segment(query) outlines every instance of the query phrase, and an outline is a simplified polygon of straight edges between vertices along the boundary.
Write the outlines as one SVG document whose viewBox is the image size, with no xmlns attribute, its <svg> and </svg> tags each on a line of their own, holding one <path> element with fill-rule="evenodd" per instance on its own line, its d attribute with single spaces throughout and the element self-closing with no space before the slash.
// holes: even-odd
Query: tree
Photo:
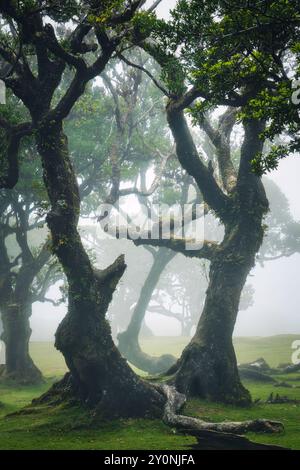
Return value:
<svg viewBox="0 0 300 470">
<path fill-rule="evenodd" d="M 91 210 L 96 211 L 101 203 L 114 204 L 116 209 L 126 201 L 126 197 L 134 195 L 142 203 L 157 190 L 171 155 L 167 152 L 170 142 L 162 106 L 157 106 L 162 95 L 139 68 L 133 69 L 124 62 L 116 64 L 112 63 L 101 76 L 108 95 L 98 97 L 100 88 L 87 91 L 68 118 L 67 131 L 69 136 L 73 136 L 73 160 L 82 181 L 81 185 L 84 205 L 80 213 L 89 216 Z M 119 350 L 133 364 L 152 373 L 166 370 L 174 361 L 174 357 L 168 356 L 159 359 L 151 357 L 142 352 L 138 343 L 138 338 L 149 301 L 164 268 L 174 254 L 165 255 L 165 249 L 157 253 L 153 252 L 154 263 L 146 279 L 126 332 L 119 335 Z M 136 61 L 142 68 L 145 64 L 156 73 L 152 58 L 139 51 L 131 51 L 125 55 Z M 155 176 L 149 189 L 145 183 L 148 170 L 154 168 Z M 103 135 L 104 143 L 95 147 L 94 142 L 99 135 Z M 126 295 L 129 280 L 127 275 L 124 296 L 130 302 L 130 296 Z M 122 322 L 126 316 L 124 310 L 124 300 L 122 297 Z M 99 251 L 96 238 L 93 245 Z M 105 152 L 109 154 L 109 162 L 105 156 Z M 133 304 L 129 304 L 128 313 Z M 80 154 L 83 147 L 83 158 Z M 102 108 L 104 112 L 100 120 Z M 87 166 L 86 155 L 89 161 Z M 132 289 L 137 290 L 133 284 Z M 82 113 L 82 108 L 87 111 Z"/>
<path fill-rule="evenodd" d="M 291 213 L 288 200 L 277 185 L 270 179 L 265 177 L 263 180 L 267 195 L 270 202 L 270 211 L 266 219 L 266 235 L 258 257 L 259 262 L 263 263 L 285 257 L 289 257 L 299 252 L 300 246 L 300 223 L 294 219 Z"/>
<path fill-rule="evenodd" d="M 143 286 L 140 292 L 139 297 L 126 330 L 118 335 L 118 347 L 122 354 L 135 366 L 152 374 L 160 373 L 165 371 L 174 363 L 174 357 L 170 355 L 164 355 L 158 358 L 151 357 L 142 351 L 139 345 L 138 339 L 145 316 L 148 307 L 155 289 L 161 276 L 163 271 L 169 262 L 175 257 L 172 251 L 160 248 L 153 255 L 153 262 Z"/>
<path fill-rule="evenodd" d="M 191 337 L 193 329 L 198 324 L 200 307 L 205 297 L 205 292 L 207 287 L 206 266 L 197 260 L 189 259 L 183 256 L 178 256 L 169 269 L 162 278 L 159 289 L 150 306 L 149 311 L 155 313 L 175 319 L 180 323 L 180 335 L 187 338 Z M 194 287 L 195 279 L 199 279 L 198 286 L 196 292 Z M 189 274 L 187 277 L 187 271 Z"/>
<path fill-rule="evenodd" d="M 2 177 L 1 186 L 11 187 L 15 185 L 18 175 L 16 168 L 18 145 L 25 132 L 33 132 L 43 167 L 43 177 L 51 208 L 47 215 L 47 223 L 51 233 L 52 249 L 62 266 L 67 279 L 69 304 L 68 313 L 58 328 L 56 335 L 56 347 L 63 353 L 71 375 L 60 384 L 64 389 L 67 381 L 73 395 L 92 406 L 98 406 L 99 412 L 110 416 L 154 414 L 161 411 L 165 399 L 161 393 L 138 378 L 124 361 L 113 343 L 109 326 L 105 318 L 105 314 L 117 284 L 126 267 L 123 257 L 118 258 L 110 267 L 101 271 L 94 269 L 81 241 L 77 228 L 80 209 L 80 199 L 78 186 L 69 154 L 67 138 L 63 130 L 63 122 L 83 93 L 88 82 L 100 74 L 112 56 L 120 46 L 130 24 L 142 2 L 93 2 L 92 6 L 85 2 L 81 5 L 72 2 L 66 6 L 59 3 L 53 6 L 47 2 L 40 8 L 37 2 L 16 5 L 10 0 L 1 3 L 0 11 L 3 16 L 13 22 L 18 33 L 17 42 L 23 51 L 19 56 L 11 52 L 7 45 L 15 41 L 7 30 L 5 37 L 6 41 L 1 41 L 0 53 L 3 59 L 13 66 L 13 72 L 4 79 L 6 85 L 22 102 L 30 115 L 30 121 L 23 125 L 14 126 L 6 121 L 1 121 L 9 136 L 10 147 L 14 146 L 14 152 L 7 153 L 7 168 Z M 59 22 L 76 20 L 71 31 L 59 37 L 54 27 L 47 22 L 47 16 Z M 61 97 L 54 95 L 68 66 L 74 71 L 70 84 Z M 100 49 L 92 63 L 88 65 L 88 53 Z M 27 57 L 34 54 L 36 70 L 30 68 Z M 90 43 L 90 36 L 96 43 Z"/>
<path fill-rule="evenodd" d="M 1 280 L 0 305 L 3 328 L 2 338 L 5 344 L 6 362 L 1 371 L 1 376 L 22 383 L 35 383 L 41 381 L 42 377 L 41 373 L 34 364 L 29 354 L 29 340 L 31 333 L 29 322 L 33 300 L 31 288 L 35 277 L 51 257 L 47 242 L 35 253 L 30 249 L 27 238 L 29 231 L 33 229 L 29 221 L 33 204 L 20 199 L 16 193 L 11 191 L 2 196 L 3 201 L 3 205 L 7 205 L 7 209 L 3 210 L 0 231 Z M 8 250 L 6 239 L 14 235 L 20 250 Z M 12 256 L 12 252 L 17 253 Z"/>
<path fill-rule="evenodd" d="M 165 414 L 165 421 L 172 416 L 182 398 L 176 392 L 174 405 L 174 395 L 168 387 L 150 385 L 137 377 L 122 358 L 112 341 L 110 329 L 105 317 L 114 290 L 125 269 L 124 257 L 119 258 L 105 270 L 95 270 L 84 248 L 77 228 L 80 210 L 80 198 L 78 185 L 70 158 L 67 139 L 63 129 L 63 122 L 85 89 L 88 82 L 100 74 L 114 53 L 118 51 L 123 39 L 133 32 L 137 11 L 144 2 L 127 0 L 84 3 L 79 5 L 74 1 L 65 5 L 61 3 L 16 2 L 5 0 L 0 4 L 0 12 L 8 23 L 13 25 L 13 37 L 8 27 L 1 41 L 0 53 L 9 66 L 9 72 L 4 78 L 6 85 L 24 105 L 31 119 L 23 124 L 17 124 L 1 118 L 1 126 L 6 132 L 8 150 L 1 173 L 1 187 L 13 188 L 18 180 L 18 153 L 20 142 L 24 135 L 34 134 L 43 169 L 43 179 L 51 207 L 47 214 L 47 221 L 51 234 L 52 251 L 56 254 L 67 278 L 69 307 L 67 315 L 60 325 L 56 334 L 56 346 L 63 354 L 70 371 L 65 378 L 39 401 L 48 401 L 54 398 L 54 403 L 68 398 L 77 399 L 94 408 L 100 416 L 151 416 L 160 414 L 167 398 L 168 404 Z M 278 423 L 262 422 L 245 423 L 243 428 L 240 423 L 214 424 L 213 430 L 229 429 L 234 432 L 261 429 L 279 429 Z M 60 96 L 57 91 L 67 65 L 75 71 L 66 91 Z M 46 23 L 48 17 L 59 23 L 72 23 L 74 28 L 60 37 L 54 26 Z M 89 53 L 97 50 L 100 45 L 101 51 L 88 65 Z M 9 46 L 16 43 L 19 47 L 17 52 Z M 29 64 L 29 55 L 34 65 Z M 88 42 L 93 38 L 97 43 Z M 203 422 L 198 425 L 203 428 Z"/>
<path fill-rule="evenodd" d="M 8 379 L 23 383 L 36 383 L 42 381 L 42 375 L 29 356 L 29 342 L 31 334 L 30 321 L 32 310 L 32 304 L 36 301 L 51 301 L 45 297 L 52 282 L 56 282 L 61 275 L 58 264 L 53 261 L 50 250 L 50 245 L 45 228 L 45 212 L 48 206 L 48 201 L 41 179 L 42 172 L 40 166 L 35 163 L 36 149 L 33 139 L 28 137 L 24 139 L 20 148 L 20 177 L 18 183 L 14 189 L 1 190 L 0 195 L 1 203 L 0 220 L 1 242 L 1 286 L 0 305 L 3 327 L 2 338 L 6 346 L 5 351 L 6 358 L 1 371 L 1 379 Z M 24 118 L 24 111 L 18 101 L 10 93 L 8 97 L 9 104 L 1 109 L 1 115 L 9 115 L 11 119 L 21 123 Z M 0 133 L 4 143 L 6 139 L 5 133 L 0 127 Z M 5 153 L 5 144 L 0 151 Z M 1 153 L 3 163 L 5 155 Z"/>
<path fill-rule="evenodd" d="M 238 310 L 242 290 L 263 240 L 264 231 L 263 220 L 268 211 L 268 202 L 261 179 L 252 172 L 252 163 L 258 155 L 262 154 L 264 141 L 263 134 L 266 128 L 266 119 L 258 115 L 247 114 L 249 103 L 265 90 L 272 88 L 272 74 L 277 66 L 269 52 L 269 35 L 265 33 L 256 35 L 246 43 L 234 34 L 237 24 L 243 29 L 243 25 L 251 27 L 253 19 L 247 8 L 247 2 L 236 11 L 231 2 L 200 2 L 183 0 L 178 2 L 169 25 L 158 21 L 158 27 L 152 41 L 144 40 L 141 29 L 134 39 L 158 60 L 163 70 L 163 77 L 169 99 L 166 110 L 168 122 L 176 144 L 177 156 L 182 166 L 194 179 L 206 203 L 224 225 L 225 233 L 222 243 L 205 242 L 199 255 L 210 260 L 209 284 L 204 307 L 195 335 L 176 364 L 170 371 L 171 380 L 179 391 L 189 395 L 196 395 L 221 401 L 248 404 L 251 397 L 240 381 L 232 341 L 232 334 Z M 189 109 L 195 123 L 206 132 L 215 148 L 217 159 L 217 167 L 198 152 L 184 114 Z M 238 167 L 234 166 L 230 145 L 230 136 L 237 119 L 237 111 L 243 126 L 244 136 L 241 147 Z M 281 24 L 280 33 L 273 44 L 275 56 L 290 46 L 295 32 L 295 25 L 287 29 Z M 217 129 L 212 125 L 207 116 L 208 109 L 221 105 L 229 107 L 221 117 Z M 185 241 L 173 239 L 168 245 L 182 249 Z M 267 4 L 267 11 L 262 12 L 259 18 L 263 22 L 269 13 Z M 191 88 L 186 89 L 187 78 Z M 159 240 L 160 244 L 167 245 L 164 240 Z M 153 30 L 153 19 L 150 23 Z"/>
<path fill-rule="evenodd" d="M 31 333 L 30 320 L 32 305 L 36 300 L 45 301 L 47 291 L 52 282 L 56 281 L 61 274 L 57 266 L 51 257 L 50 246 L 45 229 L 45 221 L 44 212 L 47 205 L 47 198 L 43 186 L 40 181 L 41 175 L 41 169 L 33 162 L 36 150 L 31 139 L 27 139 L 22 147 L 21 158 L 21 178 L 15 189 L 7 190 L 1 190 L 0 196 L 1 202 L 0 224 L 1 240 L 0 249 L 1 255 L 1 280 L 0 305 L 3 327 L 2 338 L 6 346 L 5 351 L 6 359 L 1 371 L 1 378 L 8 378 L 23 383 L 35 383 L 41 381 L 42 377 L 41 373 L 34 364 L 29 354 L 29 342 Z M 18 103 L 14 103 L 16 110 Z"/>
</svg>

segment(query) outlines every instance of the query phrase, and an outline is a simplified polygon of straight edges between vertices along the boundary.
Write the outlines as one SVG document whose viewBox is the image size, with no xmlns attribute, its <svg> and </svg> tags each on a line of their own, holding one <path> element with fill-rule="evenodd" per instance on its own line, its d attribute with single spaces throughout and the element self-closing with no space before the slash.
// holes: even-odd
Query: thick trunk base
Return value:
<svg viewBox="0 0 300 470">
<path fill-rule="evenodd" d="M 19 369 L 10 370 L 5 364 L 0 365 L 0 382 L 13 382 L 19 385 L 35 385 L 43 383 L 43 377 L 41 372 L 34 364 L 32 360 L 29 357 L 26 365 Z"/>
<path fill-rule="evenodd" d="M 63 397 L 68 392 L 68 399 L 79 401 L 86 406 L 94 410 L 95 415 L 104 418 L 143 417 L 156 417 L 161 415 L 165 401 L 165 397 L 149 384 L 136 375 L 129 366 L 116 347 L 111 337 L 109 324 L 102 316 L 89 312 L 86 316 L 78 315 L 76 311 L 72 311 L 72 305 L 70 311 L 59 325 L 56 335 L 56 346 L 63 354 L 70 372 L 69 378 L 64 380 L 61 384 L 55 386 L 54 392 L 62 388 Z"/>
<path fill-rule="evenodd" d="M 19 304 L 17 303 L 9 305 L 2 311 L 3 331 L 1 338 L 5 344 L 5 364 L 1 366 L 0 376 L 0 380 L 12 381 L 18 384 L 26 385 L 37 384 L 43 381 L 42 373 L 34 363 L 29 354 L 29 343 L 31 335 L 31 330 L 29 320 L 31 313 L 31 304 L 24 303 Z"/>
<path fill-rule="evenodd" d="M 232 345 L 225 355 L 226 348 L 221 348 L 220 351 L 213 350 L 212 345 L 208 346 L 202 345 L 192 341 L 184 350 L 180 359 L 175 365 L 169 369 L 168 375 L 172 376 L 169 383 L 173 383 L 178 391 L 190 397 L 196 396 L 196 397 L 208 399 L 212 401 L 220 402 L 242 406 L 248 406 L 251 402 L 251 398 L 250 394 L 241 383 L 236 364 L 235 354 Z"/>
<path fill-rule="evenodd" d="M 116 389 L 116 383 L 112 384 L 110 388 L 99 394 L 99 400 L 93 403 L 82 400 L 82 393 L 71 373 L 67 373 L 62 380 L 56 383 L 43 395 L 32 402 L 33 406 L 46 404 L 50 406 L 55 406 L 63 404 L 70 406 L 75 405 L 80 405 L 86 407 L 95 419 L 107 420 L 123 418 L 161 418 L 166 400 L 162 393 L 150 384 L 137 378 L 134 384 L 128 377 L 122 382 L 119 381 L 119 385 Z"/>
<path fill-rule="evenodd" d="M 122 355 L 133 365 L 141 370 L 147 372 L 152 375 L 161 374 L 165 372 L 176 362 L 176 358 L 174 356 L 167 354 L 157 357 L 151 356 L 142 351 L 136 338 L 132 336 L 126 331 L 118 335 L 118 348 Z"/>
</svg>

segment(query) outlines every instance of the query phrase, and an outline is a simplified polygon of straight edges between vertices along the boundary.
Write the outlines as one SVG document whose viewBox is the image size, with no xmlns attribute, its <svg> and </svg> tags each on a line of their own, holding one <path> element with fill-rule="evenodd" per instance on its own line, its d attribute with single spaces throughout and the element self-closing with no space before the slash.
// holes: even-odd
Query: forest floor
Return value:
<svg viewBox="0 0 300 470">
<path fill-rule="evenodd" d="M 178 434 L 158 420 L 123 420 L 92 425 L 83 409 L 62 407 L 51 408 L 45 407 L 35 408 L 32 413 L 7 415 L 18 411 L 30 403 L 32 399 L 47 390 L 52 383 L 62 376 L 66 369 L 62 356 L 56 351 L 51 343 L 31 343 L 32 357 L 45 376 L 45 383 L 36 387 L 22 386 L 16 387 L 0 384 L 0 449 L 93 449 L 116 450 L 136 449 L 157 450 L 186 450 L 196 442 L 195 438 Z M 280 445 L 300 450 L 300 404 L 287 403 L 279 404 L 264 404 L 271 393 L 290 398 L 300 400 L 300 380 L 300 374 L 287 374 L 273 377 L 294 386 L 290 388 L 284 387 L 276 387 L 271 383 L 244 380 L 245 386 L 250 390 L 253 400 L 262 400 L 248 408 L 242 408 L 195 399 L 189 401 L 183 410 L 184 414 L 212 421 L 237 420 L 265 418 L 282 421 L 286 431 L 277 435 L 248 434 L 247 436 L 255 441 Z M 262 357 L 273 367 L 290 362 L 292 350 L 291 345 L 294 340 L 300 339 L 300 335 L 282 335 L 268 338 L 239 338 L 234 341 L 239 363 L 250 362 Z M 178 356 L 188 339 L 183 338 L 156 338 L 143 339 L 142 346 L 146 352 L 157 355 L 168 352 Z"/>
</svg>

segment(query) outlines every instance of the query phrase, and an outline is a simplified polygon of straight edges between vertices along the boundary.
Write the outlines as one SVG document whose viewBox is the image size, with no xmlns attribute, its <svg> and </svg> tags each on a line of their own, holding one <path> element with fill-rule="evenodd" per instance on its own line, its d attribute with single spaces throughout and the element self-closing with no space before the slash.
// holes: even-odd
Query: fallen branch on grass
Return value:
<svg viewBox="0 0 300 470">
<path fill-rule="evenodd" d="M 272 392 L 266 401 L 267 404 L 282 404 L 286 403 L 291 404 L 299 404 L 300 402 L 300 400 L 287 397 L 288 396 L 281 396 L 277 393 L 274 397 L 274 395 Z"/>
</svg>

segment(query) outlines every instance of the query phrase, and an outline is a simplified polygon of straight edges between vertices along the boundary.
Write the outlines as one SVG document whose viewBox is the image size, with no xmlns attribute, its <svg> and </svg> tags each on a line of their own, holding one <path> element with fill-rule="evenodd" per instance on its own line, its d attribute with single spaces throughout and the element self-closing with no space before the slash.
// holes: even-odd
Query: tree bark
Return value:
<svg viewBox="0 0 300 470">
<path fill-rule="evenodd" d="M 25 301 L 20 304 L 16 303 L 6 305 L 1 308 L 2 313 L 3 331 L 1 338 L 5 344 L 5 357 L 6 361 L 1 373 L 1 378 L 15 381 L 21 384 L 35 384 L 42 381 L 42 375 L 40 371 L 36 366 L 32 360 L 29 353 L 29 342 L 31 334 L 31 330 L 29 321 L 32 311 L 32 306 L 30 301 Z"/>
<path fill-rule="evenodd" d="M 176 373 L 173 379 L 179 391 L 188 395 L 194 395 L 228 403 L 234 403 L 245 405 L 250 402 L 250 395 L 240 381 L 235 353 L 232 341 L 232 336 L 239 308 L 240 296 L 248 275 L 255 262 L 255 257 L 263 238 L 262 222 L 264 211 L 256 207 L 254 216 L 243 217 L 227 231 L 223 243 L 211 262 L 208 288 L 204 308 L 194 336 L 183 352 L 175 367 L 169 370 L 169 374 Z"/>
<path fill-rule="evenodd" d="M 115 263 L 103 271 L 95 271 L 83 246 L 77 229 L 80 207 L 78 187 L 73 169 L 69 157 L 67 140 L 60 122 L 47 122 L 40 125 L 37 135 L 38 148 L 42 159 L 45 183 L 52 209 L 48 214 L 47 221 L 52 237 L 52 248 L 62 265 L 68 281 L 68 296 L 69 300 L 68 313 L 59 326 L 56 335 L 56 348 L 63 354 L 71 374 L 71 394 L 90 406 L 96 408 L 101 416 L 115 417 L 120 416 L 137 416 L 160 415 L 165 398 L 152 387 L 137 377 L 122 357 L 113 342 L 110 327 L 105 317 L 106 312 L 116 286 L 126 267 L 123 257 L 118 258 Z"/>
<path fill-rule="evenodd" d="M 262 182 L 251 170 L 251 160 L 262 150 L 263 144 L 260 135 L 264 128 L 264 123 L 256 120 L 249 120 L 244 123 L 245 136 L 241 150 L 241 159 L 237 184 L 230 197 L 226 197 L 226 203 L 220 205 L 220 198 L 215 199 L 216 190 L 211 194 L 213 187 L 209 178 L 213 178 L 212 173 L 202 182 L 206 172 L 201 172 L 200 158 L 198 154 L 182 112 L 170 105 L 167 110 L 169 124 L 176 142 L 178 158 L 183 167 L 195 178 L 204 197 L 219 216 L 225 227 L 225 235 L 222 243 L 216 247 L 211 260 L 208 288 L 204 308 L 195 335 L 185 349 L 177 363 L 167 372 L 172 375 L 171 382 L 175 384 L 178 391 L 190 396 L 198 396 L 222 402 L 246 405 L 250 403 L 251 397 L 240 381 L 235 353 L 232 341 L 232 336 L 239 308 L 240 296 L 248 275 L 255 263 L 255 258 L 263 239 L 263 219 L 268 209 L 268 203 Z"/>
<path fill-rule="evenodd" d="M 228 253 L 221 252 L 211 264 L 210 273 L 210 280 L 204 308 L 194 336 L 184 351 L 176 367 L 175 383 L 178 390 L 187 395 L 194 395 L 224 402 L 246 404 L 250 402 L 250 396 L 241 383 L 239 377 L 236 358 L 232 342 L 232 335 L 237 315 L 240 296 L 247 275 L 252 265 L 248 262 L 239 264 L 237 259 L 230 260 Z"/>
<path fill-rule="evenodd" d="M 176 358 L 171 355 L 167 354 L 157 357 L 150 356 L 141 350 L 138 339 L 148 306 L 161 275 L 167 265 L 176 254 L 170 250 L 159 249 L 146 279 L 140 293 L 138 301 L 126 331 L 123 332 L 118 335 L 118 347 L 121 353 L 135 366 L 151 374 L 156 374 L 164 372 L 176 362 Z"/>
</svg>

